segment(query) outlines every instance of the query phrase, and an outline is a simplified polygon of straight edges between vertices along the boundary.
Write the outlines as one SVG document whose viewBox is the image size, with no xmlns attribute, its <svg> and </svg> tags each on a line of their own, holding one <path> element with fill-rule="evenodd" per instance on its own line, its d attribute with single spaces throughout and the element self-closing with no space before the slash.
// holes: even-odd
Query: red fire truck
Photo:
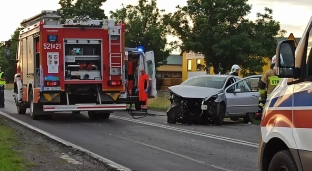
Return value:
<svg viewBox="0 0 312 171">
<path fill-rule="evenodd" d="M 61 24 L 62 16 L 62 11 L 54 11 L 46 10 L 29 19 L 22 21 L 21 25 L 23 28 L 20 32 L 17 56 L 17 73 L 15 74 L 13 96 L 16 103 L 18 114 L 25 114 L 28 107 L 30 110 L 30 116 L 34 119 L 50 118 L 54 112 L 74 112 L 87 111 L 90 119 L 102 118 L 107 120 L 112 112 L 118 110 L 126 110 L 126 103 L 131 103 L 126 99 L 130 99 L 126 86 L 127 82 L 126 78 L 128 53 L 135 53 L 139 56 L 138 61 L 144 60 L 139 65 L 144 68 L 150 73 L 152 84 L 150 95 L 156 96 L 155 92 L 156 90 L 155 67 L 150 67 L 154 69 L 149 71 L 150 62 L 154 65 L 154 55 L 149 52 L 144 53 L 132 48 L 126 52 L 124 47 L 125 37 L 125 25 L 120 23 L 116 24 L 113 20 L 93 20 L 86 16 L 65 20 L 65 24 Z"/>
</svg>

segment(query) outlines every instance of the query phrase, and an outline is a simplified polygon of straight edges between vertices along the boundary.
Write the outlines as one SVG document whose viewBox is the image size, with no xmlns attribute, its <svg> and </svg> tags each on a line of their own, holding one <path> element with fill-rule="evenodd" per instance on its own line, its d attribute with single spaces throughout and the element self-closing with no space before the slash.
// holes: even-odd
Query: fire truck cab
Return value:
<svg viewBox="0 0 312 171">
<path fill-rule="evenodd" d="M 275 171 L 279 170 L 298 171 L 310 171 L 312 168 L 312 137 L 312 81 L 312 22 L 312 18 L 311 18 L 297 47 L 295 46 L 295 42 L 292 40 L 285 40 L 280 42 L 277 47 L 276 54 L 277 61 L 275 65 L 275 71 L 280 78 L 283 78 L 267 100 L 263 110 L 261 125 L 261 132 L 258 155 L 260 170 L 263 171 Z"/>
<path fill-rule="evenodd" d="M 30 111 L 30 116 L 34 119 L 50 118 L 54 112 L 74 112 L 87 111 L 90 119 L 98 119 L 96 118 L 108 119 L 111 112 L 119 110 L 126 110 L 126 103 L 122 103 L 120 99 L 124 99 L 128 97 L 126 90 L 127 81 L 126 76 L 127 51 L 125 51 L 125 24 L 121 23 L 116 23 L 112 20 L 107 19 L 99 20 L 93 20 L 87 16 L 76 17 L 72 19 L 66 19 L 63 25 L 61 24 L 62 16 L 62 11 L 58 11 L 44 10 L 39 14 L 22 22 L 21 24 L 23 28 L 20 32 L 17 54 L 17 73 L 15 74 L 13 96 L 16 103 L 18 114 L 25 114 L 28 107 Z M 147 69 L 148 61 L 151 61 L 155 67 L 153 51 L 149 52 L 140 52 L 139 57 L 141 61 L 140 66 Z M 156 90 L 155 70 L 154 66 L 151 77 L 151 81 L 155 81 L 152 85 L 151 90 L 154 84 Z"/>
</svg>

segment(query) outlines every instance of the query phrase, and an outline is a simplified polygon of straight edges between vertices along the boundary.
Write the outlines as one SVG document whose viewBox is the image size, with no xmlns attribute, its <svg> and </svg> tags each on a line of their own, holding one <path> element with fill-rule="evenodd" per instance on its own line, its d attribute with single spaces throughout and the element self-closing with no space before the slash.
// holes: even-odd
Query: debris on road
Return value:
<svg viewBox="0 0 312 171">
<path fill-rule="evenodd" d="M 15 123 L 9 120 L 2 116 L 0 116 L 0 126 L 2 125 L 13 129 L 11 129 L 14 134 L 12 134 L 12 138 L 16 134 L 16 145 L 11 146 L 12 150 L 16 152 L 17 156 L 21 158 L 20 162 L 22 166 L 25 170 L 34 171 L 42 170 L 49 171 L 57 170 L 60 171 L 77 171 L 81 170 L 96 171 L 100 170 L 103 171 L 113 170 L 109 168 L 101 162 L 87 156 L 83 153 L 53 141 L 42 135 L 34 132 Z M 13 171 L 15 168 L 10 169 Z M 15 165 L 16 163 L 11 164 Z"/>
</svg>

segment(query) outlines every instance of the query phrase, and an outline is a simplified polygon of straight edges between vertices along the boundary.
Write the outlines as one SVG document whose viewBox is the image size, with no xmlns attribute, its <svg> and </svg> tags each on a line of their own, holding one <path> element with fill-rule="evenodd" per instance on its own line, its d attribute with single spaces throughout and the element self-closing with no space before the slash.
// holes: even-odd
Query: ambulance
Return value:
<svg viewBox="0 0 312 171">
<path fill-rule="evenodd" d="M 259 166 L 261 171 L 308 171 L 312 170 L 312 84 L 312 55 L 311 51 L 312 43 L 312 18 L 311 18 L 297 47 L 293 40 L 285 40 L 280 42 L 277 47 L 276 54 L 277 60 L 275 68 L 278 76 L 282 78 L 279 84 L 267 100 L 263 111 L 261 123 L 261 133 L 258 152 L 258 158 Z"/>
</svg>

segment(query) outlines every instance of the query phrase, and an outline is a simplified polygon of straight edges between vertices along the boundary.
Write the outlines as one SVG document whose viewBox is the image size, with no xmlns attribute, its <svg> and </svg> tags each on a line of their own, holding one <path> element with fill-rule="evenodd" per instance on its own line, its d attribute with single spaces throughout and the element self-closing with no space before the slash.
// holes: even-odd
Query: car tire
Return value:
<svg viewBox="0 0 312 171">
<path fill-rule="evenodd" d="M 254 118 L 254 114 L 252 113 L 248 113 L 244 116 L 243 121 L 245 123 L 250 123 L 248 122 L 253 123 Z"/>
<path fill-rule="evenodd" d="M 226 110 L 226 108 L 225 104 L 219 104 L 217 110 L 217 117 L 216 115 L 215 121 L 218 126 L 222 126 L 223 124 L 224 119 Z"/>
<path fill-rule="evenodd" d="M 280 170 L 291 171 L 298 171 L 298 169 L 296 165 L 295 161 L 289 150 L 282 150 L 275 154 L 270 162 L 268 171 L 276 171 Z"/>
</svg>

